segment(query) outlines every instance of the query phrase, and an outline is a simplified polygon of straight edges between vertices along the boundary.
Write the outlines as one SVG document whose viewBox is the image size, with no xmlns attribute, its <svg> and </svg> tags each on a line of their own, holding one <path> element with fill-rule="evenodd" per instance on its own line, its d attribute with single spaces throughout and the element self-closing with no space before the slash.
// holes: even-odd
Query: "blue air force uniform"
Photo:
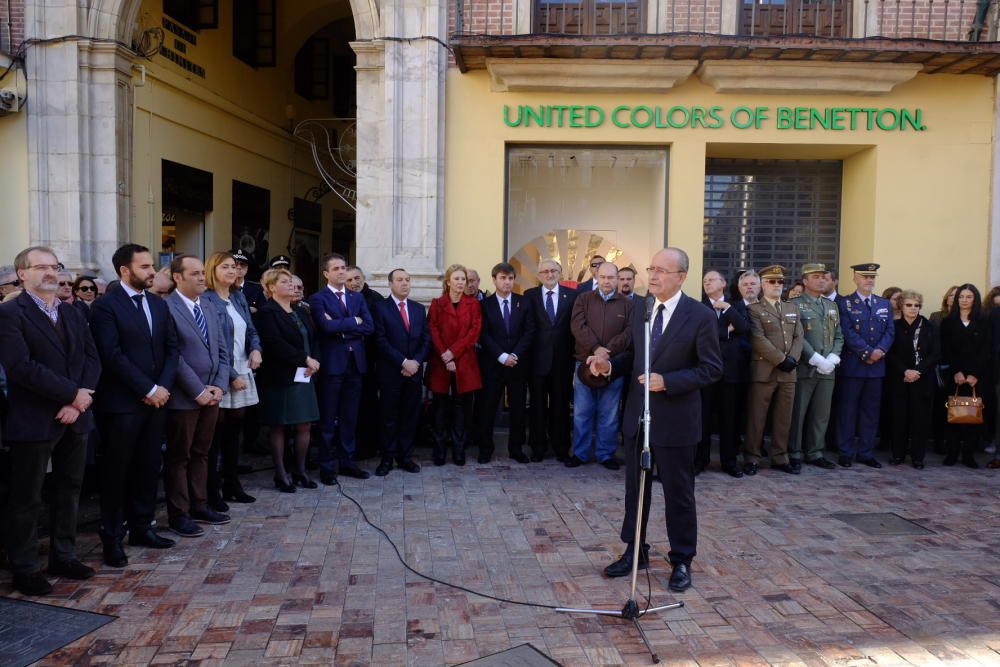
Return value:
<svg viewBox="0 0 1000 667">
<path fill-rule="evenodd" d="M 837 413 L 837 432 L 839 453 L 842 464 L 851 460 L 870 461 L 874 458 L 874 445 L 879 423 L 882 387 L 886 371 L 886 362 L 884 356 L 876 362 L 869 361 L 875 350 L 881 350 L 884 355 L 891 348 L 895 331 L 891 302 L 874 294 L 866 298 L 856 292 L 840 300 L 840 316 L 844 339 L 840 376 L 837 381 L 841 388 Z M 861 264 L 850 267 L 862 275 L 876 275 L 879 264 Z"/>
</svg>

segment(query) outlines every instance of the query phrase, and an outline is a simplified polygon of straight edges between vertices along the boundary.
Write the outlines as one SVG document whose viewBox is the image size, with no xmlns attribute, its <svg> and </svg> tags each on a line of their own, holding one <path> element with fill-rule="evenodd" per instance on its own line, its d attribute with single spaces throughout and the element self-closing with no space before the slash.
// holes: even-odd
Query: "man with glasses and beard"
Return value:
<svg viewBox="0 0 1000 667">
<path fill-rule="evenodd" d="M 601 265 L 606 261 L 604 257 L 600 255 L 594 255 L 590 260 L 589 265 L 590 279 L 580 282 L 576 288 L 577 292 L 581 294 L 587 292 L 597 290 L 599 285 L 598 276 L 598 271 Z"/>
<path fill-rule="evenodd" d="M 127 525 L 131 545 L 161 549 L 172 547 L 175 541 L 160 536 L 152 529 L 167 415 L 166 406 L 178 370 L 179 350 L 175 325 L 165 301 L 147 291 L 152 285 L 156 272 L 150 250 L 137 244 L 126 244 L 115 251 L 112 261 L 120 280 L 91 308 L 91 327 L 103 368 L 103 373 L 98 388 L 98 420 L 104 450 L 101 468 L 101 535 L 104 562 L 111 567 L 125 567 L 128 561 L 122 545 Z"/>
</svg>

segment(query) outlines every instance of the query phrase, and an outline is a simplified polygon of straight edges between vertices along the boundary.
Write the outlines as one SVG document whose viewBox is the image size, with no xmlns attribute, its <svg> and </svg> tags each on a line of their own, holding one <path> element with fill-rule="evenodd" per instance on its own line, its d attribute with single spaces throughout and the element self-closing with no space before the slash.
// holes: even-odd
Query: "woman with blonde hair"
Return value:
<svg viewBox="0 0 1000 667">
<path fill-rule="evenodd" d="M 459 264 L 453 264 L 446 270 L 443 282 L 443 294 L 431 302 L 428 317 L 433 352 L 429 355 L 426 384 L 433 394 L 432 416 L 433 462 L 437 466 L 444 465 L 448 441 L 451 441 L 453 462 L 457 465 L 465 465 L 466 431 L 466 416 L 471 412 L 473 393 L 483 387 L 475 347 L 480 335 L 482 315 L 480 303 L 476 298 L 464 294 L 467 281 L 467 269 Z"/>
<path fill-rule="evenodd" d="M 311 317 L 300 307 L 293 304 L 295 289 L 291 273 L 284 268 L 270 270 L 263 275 L 261 282 L 269 298 L 258 310 L 256 321 L 262 347 L 263 361 L 258 372 L 261 400 L 259 424 L 270 426 L 270 445 L 275 467 L 274 483 L 280 492 L 295 493 L 296 486 L 313 489 L 318 485 L 306 475 L 306 456 L 310 441 L 310 424 L 319 420 L 319 410 L 313 377 L 321 366 L 313 355 L 318 353 L 318 340 Z M 286 426 L 293 426 L 295 434 L 295 457 L 298 470 L 290 476 L 285 467 L 284 455 Z"/>
<path fill-rule="evenodd" d="M 261 343 L 249 311 L 249 306 L 242 292 L 234 287 L 238 276 L 236 259 L 229 252 L 214 252 L 206 262 L 206 290 L 202 296 L 210 301 L 219 315 L 223 335 L 230 343 L 231 372 L 229 389 L 220 402 L 219 419 L 209 456 L 208 496 L 210 505 L 217 511 L 228 511 L 227 500 L 243 503 L 252 503 L 256 499 L 244 491 L 238 477 L 239 439 L 243 429 L 246 408 L 258 404 L 259 398 L 253 373 L 262 363 Z"/>
</svg>

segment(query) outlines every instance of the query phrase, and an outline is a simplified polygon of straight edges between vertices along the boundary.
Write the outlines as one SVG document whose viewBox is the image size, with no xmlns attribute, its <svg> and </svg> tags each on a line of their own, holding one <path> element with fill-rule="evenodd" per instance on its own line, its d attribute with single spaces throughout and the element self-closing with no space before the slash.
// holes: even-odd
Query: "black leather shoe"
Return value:
<svg viewBox="0 0 1000 667">
<path fill-rule="evenodd" d="M 102 555 L 104 563 L 110 567 L 121 568 L 127 566 L 128 560 L 121 543 L 117 538 L 112 538 L 102 535 Z"/>
<path fill-rule="evenodd" d="M 827 470 L 836 468 L 836 464 L 826 459 L 821 457 L 822 458 L 807 462 L 811 465 Z"/>
<path fill-rule="evenodd" d="M 692 586 L 692 580 L 689 565 L 682 563 L 674 565 L 668 586 L 670 590 L 676 592 L 683 592 Z"/>
<path fill-rule="evenodd" d="M 772 469 L 784 472 L 790 474 L 800 474 L 801 471 L 799 467 L 798 469 L 788 462 L 784 464 L 773 464 L 771 467 Z"/>
<path fill-rule="evenodd" d="M 359 467 L 355 464 L 351 463 L 350 464 L 341 466 L 340 471 L 341 475 L 357 479 L 366 479 L 370 478 L 370 474 Z"/>
<path fill-rule="evenodd" d="M 293 473 L 292 476 L 293 482 L 296 486 L 307 489 L 314 489 L 318 488 L 317 483 L 307 476 Z"/>
<path fill-rule="evenodd" d="M 862 459 L 858 461 L 860 463 L 872 468 L 882 468 L 881 463 L 874 458 L 870 458 L 866 459 Z"/>
<path fill-rule="evenodd" d="M 12 582 L 13 587 L 22 594 L 30 596 L 38 596 L 50 594 L 53 588 L 44 575 L 39 572 L 28 574 L 14 574 Z"/>
<path fill-rule="evenodd" d="M 696 465 L 694 469 L 694 474 L 696 477 L 700 475 L 706 471 L 707 470 L 707 466 L 701 465 Z"/>
<path fill-rule="evenodd" d="M 195 522 L 210 525 L 224 525 L 229 523 L 232 519 L 229 515 L 217 512 L 207 507 L 190 511 L 190 517 Z"/>
<path fill-rule="evenodd" d="M 294 484 L 276 476 L 273 481 L 276 489 L 283 493 L 295 493 L 296 491 Z"/>
<path fill-rule="evenodd" d="M 533 453 L 530 458 L 531 462 L 538 463 L 544 461 L 544 455 L 535 453 Z"/>
<path fill-rule="evenodd" d="M 374 474 L 379 477 L 387 476 L 392 469 L 392 463 L 389 461 L 382 461 L 377 467 Z"/>
<path fill-rule="evenodd" d="M 477 462 L 480 464 L 487 464 L 491 462 L 491 458 L 493 458 L 489 455 L 482 455 L 482 454 L 477 457 Z"/>
<path fill-rule="evenodd" d="M 741 478 L 745 475 L 737 463 L 724 467 L 724 472 L 735 478 Z"/>
<path fill-rule="evenodd" d="M 802 469 L 802 465 L 801 461 L 797 460 L 792 460 L 788 463 L 792 468 L 793 474 L 800 474 Z"/>
<path fill-rule="evenodd" d="M 601 462 L 602 466 L 609 470 L 615 471 L 620 470 L 621 466 L 621 462 L 616 458 L 613 457 Z"/>
<path fill-rule="evenodd" d="M 224 513 L 229 511 L 229 506 L 220 495 L 208 500 L 208 506 L 213 510 L 217 512 Z"/>
<path fill-rule="evenodd" d="M 165 549 L 175 546 L 175 541 L 161 536 L 154 531 L 151 526 L 145 530 L 140 532 L 130 531 L 129 538 L 129 545 L 139 547 L 139 546 L 157 549 Z"/>
<path fill-rule="evenodd" d="M 972 455 L 968 454 L 962 456 L 962 464 L 972 469 L 978 469 L 980 466 Z"/>
<path fill-rule="evenodd" d="M 565 464 L 569 457 L 568 455 L 561 454 L 557 454 L 555 458 L 560 463 L 561 463 Z"/>
<path fill-rule="evenodd" d="M 322 484 L 328 486 L 332 486 L 337 485 L 337 478 L 335 474 L 331 473 L 321 473 L 320 480 Z"/>
<path fill-rule="evenodd" d="M 568 468 L 573 468 L 578 467 L 586 463 L 574 455 L 569 456 L 564 464 Z"/>
<path fill-rule="evenodd" d="M 743 467 L 743 471 L 745 475 L 750 476 L 755 476 L 758 471 L 758 465 L 755 463 L 745 463 Z"/>
<path fill-rule="evenodd" d="M 627 576 L 631 574 L 633 565 L 633 550 L 629 547 L 624 554 L 616 561 L 605 568 L 604 571 L 605 576 L 613 578 Z M 649 564 L 648 554 L 649 546 L 644 546 L 641 551 L 641 554 L 637 570 L 643 570 L 647 569 Z"/>
<path fill-rule="evenodd" d="M 845 456 L 839 456 L 838 459 L 838 464 L 842 467 L 848 468 L 852 467 L 852 462 L 851 457 Z"/>
<path fill-rule="evenodd" d="M 457 466 L 464 466 L 466 463 L 466 457 L 464 453 L 458 454 L 453 454 L 453 463 Z"/>
<path fill-rule="evenodd" d="M 225 484 L 222 493 L 224 500 L 239 503 L 249 504 L 255 502 L 256 498 L 246 493 L 239 482 L 234 483 L 236 484 Z"/>
<path fill-rule="evenodd" d="M 48 572 L 55 576 L 78 580 L 85 580 L 94 576 L 95 572 L 92 568 L 75 559 L 70 560 L 59 560 L 50 562 L 48 568 Z"/>
<path fill-rule="evenodd" d="M 896 466 L 901 464 L 905 462 L 903 458 L 895 457 L 891 457 L 889 460 L 889 464 L 893 466 Z"/>
<path fill-rule="evenodd" d="M 529 459 L 526 455 L 520 452 L 510 454 L 510 458 L 518 463 L 525 464 L 529 463 Z"/>
<path fill-rule="evenodd" d="M 920 470 L 923 470 L 925 467 L 924 463 L 919 461 L 917 462 L 913 462 L 912 464 L 913 468 Z"/>
<path fill-rule="evenodd" d="M 397 462 L 397 468 L 406 472 L 411 473 L 419 473 L 421 469 L 420 465 L 414 461 L 410 459 L 404 459 Z"/>
<path fill-rule="evenodd" d="M 187 517 L 183 517 L 169 521 L 169 526 L 174 532 L 183 537 L 199 537 L 204 534 L 204 530 L 191 519 Z"/>
</svg>

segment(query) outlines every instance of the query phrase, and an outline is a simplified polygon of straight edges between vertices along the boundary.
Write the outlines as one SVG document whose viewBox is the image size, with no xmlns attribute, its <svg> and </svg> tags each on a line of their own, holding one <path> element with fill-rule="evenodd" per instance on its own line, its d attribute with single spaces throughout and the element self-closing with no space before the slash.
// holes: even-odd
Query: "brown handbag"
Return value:
<svg viewBox="0 0 1000 667">
<path fill-rule="evenodd" d="M 976 395 L 975 389 L 973 386 L 971 397 L 958 395 L 958 386 L 955 394 L 948 397 L 946 402 L 947 414 L 947 422 L 950 424 L 983 424 L 983 400 Z"/>
</svg>

